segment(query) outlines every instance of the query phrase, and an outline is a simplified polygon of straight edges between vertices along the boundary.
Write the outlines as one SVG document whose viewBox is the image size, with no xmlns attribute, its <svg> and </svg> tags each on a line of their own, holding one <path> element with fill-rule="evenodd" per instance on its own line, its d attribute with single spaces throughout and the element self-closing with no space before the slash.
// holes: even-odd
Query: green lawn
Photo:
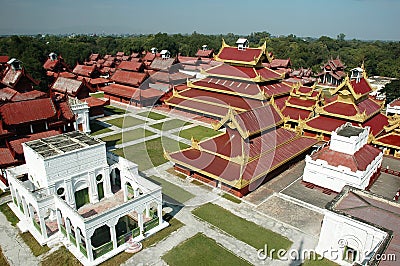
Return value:
<svg viewBox="0 0 400 266">
<path fill-rule="evenodd" d="M 147 117 L 154 120 L 159 120 L 164 119 L 168 116 L 165 116 L 165 115 L 150 111 L 146 111 L 148 112 L 139 113 L 138 115 L 142 116 L 143 117 Z"/>
<path fill-rule="evenodd" d="M 129 116 L 123 116 L 125 117 L 121 117 L 105 121 L 105 122 L 116 126 L 120 128 L 125 128 L 134 126 L 142 124 L 146 123 L 144 122 L 146 121 Z"/>
<path fill-rule="evenodd" d="M 113 131 L 107 127 L 95 122 L 92 122 L 90 123 L 91 135 L 95 136 L 96 135 L 97 135 Z"/>
<path fill-rule="evenodd" d="M 257 249 L 263 249 L 267 243 L 269 249 L 277 249 L 275 250 L 283 249 L 287 250 L 293 243 L 285 237 L 262 227 L 252 222 L 246 220 L 233 214 L 227 210 L 210 202 L 199 207 L 192 211 L 194 215 L 226 232 L 239 240 L 244 242 Z"/>
<path fill-rule="evenodd" d="M 187 177 L 187 176 L 183 174 L 176 171 L 175 170 L 173 167 L 166 170 L 166 172 L 167 172 L 178 177 L 182 179 L 186 179 Z"/>
<path fill-rule="evenodd" d="M 168 161 L 164 158 L 163 148 L 167 151 L 171 152 L 176 151 L 180 149 L 188 148 L 189 146 L 183 143 L 175 141 L 169 138 L 164 137 L 154 139 L 141 143 L 126 147 L 123 149 L 118 149 L 112 152 L 118 155 L 138 164 L 140 172 L 160 165 Z"/>
<path fill-rule="evenodd" d="M 152 125 L 150 125 L 150 126 L 159 130 L 166 131 L 177 128 L 192 124 L 189 122 L 188 122 L 178 119 L 173 119 L 171 120 L 170 120 Z"/>
<path fill-rule="evenodd" d="M 169 265 L 173 266 L 200 265 L 214 266 L 225 265 L 252 265 L 243 259 L 238 257 L 234 254 L 220 245 L 214 240 L 207 237 L 203 233 L 199 233 L 186 240 L 162 256 L 162 259 Z"/>
<path fill-rule="evenodd" d="M 222 133 L 219 131 L 213 130 L 213 129 L 198 125 L 197 126 L 187 129 L 179 131 L 177 134 L 178 135 L 183 138 L 188 139 L 190 140 L 192 136 L 195 139 L 200 141 L 217 135 Z"/>
<path fill-rule="evenodd" d="M 9 264 L 6 258 L 2 252 L 1 246 L 0 248 L 0 265 L 6 266 L 10 265 Z"/>
<path fill-rule="evenodd" d="M 24 232 L 26 233 L 21 233 L 19 234 L 26 244 L 28 245 L 32 252 L 35 257 L 36 255 L 36 257 L 49 251 L 51 249 L 47 246 L 41 246 L 36 240 L 29 232 Z"/>
<path fill-rule="evenodd" d="M 104 92 L 97 92 L 95 93 L 91 93 L 90 96 L 96 98 L 103 98 L 104 96 Z"/>
<path fill-rule="evenodd" d="M 15 214 L 12 211 L 7 204 L 8 203 L 3 203 L 5 204 L 0 205 L 0 211 L 5 215 L 7 219 L 11 224 L 11 225 L 15 226 L 19 221 L 19 220 Z"/>
<path fill-rule="evenodd" d="M 104 142 L 105 141 L 107 146 L 113 146 L 127 142 L 154 135 L 156 133 L 149 131 L 142 128 L 136 128 L 136 129 L 128 131 L 126 131 L 105 137 L 101 138 Z"/>
<path fill-rule="evenodd" d="M 83 265 L 63 246 L 62 245 L 59 249 L 53 252 L 47 256 L 42 260 L 40 265 L 43 266 L 52 266 L 56 265 L 71 266 L 79 266 Z"/>
<path fill-rule="evenodd" d="M 109 105 L 104 107 L 105 109 L 105 111 L 107 111 L 113 114 L 124 114 L 130 112 L 126 110 L 125 110 Z"/>
<path fill-rule="evenodd" d="M 168 215 L 164 215 L 164 220 L 168 221 L 170 225 L 162 230 L 154 234 L 147 238 L 142 241 L 143 249 L 154 245 L 161 241 L 167 237 L 173 232 L 177 230 L 185 224 L 181 223 L 178 219 L 167 219 L 166 216 Z M 128 259 L 134 255 L 134 254 L 122 252 L 117 255 L 106 261 L 100 264 L 100 266 L 109 266 L 120 265 L 127 261 Z"/>
<path fill-rule="evenodd" d="M 169 200 L 165 198 L 171 198 L 179 203 L 183 203 L 194 197 L 194 195 L 188 192 L 180 187 L 169 182 L 161 178 L 154 176 L 150 176 L 149 179 L 162 186 L 162 193 L 168 197 L 164 197 L 164 200 L 167 201 Z"/>
<path fill-rule="evenodd" d="M 329 260 L 325 258 L 323 258 L 319 255 L 317 254 L 314 260 L 314 256 L 315 255 L 311 254 L 312 258 L 306 259 L 302 265 L 305 266 L 317 266 L 321 265 L 328 266 L 339 266 L 336 263 Z"/>
<path fill-rule="evenodd" d="M 238 204 L 241 203 L 241 200 L 234 196 L 230 194 L 226 193 L 225 193 L 221 196 L 224 198 Z"/>
</svg>

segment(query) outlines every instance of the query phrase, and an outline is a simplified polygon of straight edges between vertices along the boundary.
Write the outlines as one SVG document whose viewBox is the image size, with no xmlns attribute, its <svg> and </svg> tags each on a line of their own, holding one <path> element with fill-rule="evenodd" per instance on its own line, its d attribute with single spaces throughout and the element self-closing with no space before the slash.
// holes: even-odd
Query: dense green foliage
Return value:
<svg viewBox="0 0 400 266">
<path fill-rule="evenodd" d="M 78 62 L 82 63 L 91 53 L 114 54 L 118 51 L 128 53 L 148 50 L 152 47 L 169 50 L 175 55 L 179 53 L 188 56 L 193 56 L 204 43 L 216 51 L 220 50 L 222 37 L 229 44 L 233 45 L 239 36 L 231 33 L 224 35 L 206 35 L 195 33 L 189 34 L 176 34 L 170 35 L 163 33 L 123 37 L 111 36 L 94 36 L 80 35 L 72 37 L 47 35 L 43 37 L 39 35 L 34 37 L 22 36 L 0 37 L 0 54 L 6 55 L 20 59 L 33 77 L 42 81 L 41 88 L 46 89 L 48 84 L 46 79 L 45 72 L 42 66 L 51 51 L 62 55 L 68 64 L 72 67 Z M 320 66 L 330 58 L 339 56 L 348 67 L 358 67 L 364 60 L 368 75 L 379 75 L 400 78 L 400 42 L 372 41 L 345 40 L 343 34 L 338 35 L 337 40 L 324 36 L 317 39 L 305 38 L 300 38 L 293 35 L 276 37 L 272 37 L 266 32 L 256 32 L 244 37 L 248 38 L 251 46 L 259 46 L 266 40 L 268 50 L 274 53 L 277 58 L 290 58 L 294 67 L 310 67 L 316 72 L 320 70 Z"/>
</svg>

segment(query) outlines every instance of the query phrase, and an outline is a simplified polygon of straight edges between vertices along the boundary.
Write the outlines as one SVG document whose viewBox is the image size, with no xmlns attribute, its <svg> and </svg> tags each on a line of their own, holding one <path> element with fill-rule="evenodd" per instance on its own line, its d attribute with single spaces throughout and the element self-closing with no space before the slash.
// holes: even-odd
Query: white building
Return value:
<svg viewBox="0 0 400 266">
<path fill-rule="evenodd" d="M 162 198 L 161 187 L 138 175 L 137 165 L 122 158 L 106 152 L 105 143 L 81 132 L 75 131 L 28 142 L 23 144 L 26 164 L 8 169 L 8 173 L 10 189 L 13 200 L 9 205 L 20 220 L 19 227 L 28 230 L 42 246 L 49 242 L 60 241 L 85 265 L 96 265 L 124 250 L 128 247 L 127 240 L 132 239 L 139 241 L 169 225 L 162 220 Z"/>
<path fill-rule="evenodd" d="M 68 97 L 68 102 L 71 109 L 75 116 L 74 128 L 85 133 L 90 133 L 90 126 L 89 109 L 90 109 L 87 103 L 87 102 L 80 101 L 80 100 L 76 98 Z"/>
<path fill-rule="evenodd" d="M 398 265 L 398 260 L 400 257 L 400 251 L 399 247 L 400 239 L 400 204 L 383 198 L 368 192 L 346 186 L 343 190 L 327 207 L 323 221 L 318 244 L 316 248 L 316 253 L 341 265 L 376 265 Z"/>
<path fill-rule="evenodd" d="M 336 192 L 340 192 L 345 185 L 349 185 L 361 189 L 365 189 L 376 180 L 379 175 L 383 156 L 382 151 L 368 144 L 367 144 L 370 127 L 362 128 L 352 126 L 350 122 L 338 127 L 332 134 L 330 143 L 312 154 L 306 156 L 306 164 L 303 175 L 303 181 L 311 183 L 321 187 L 329 189 Z"/>
<path fill-rule="evenodd" d="M 400 98 L 397 98 L 387 105 L 386 111 L 386 115 L 393 115 L 397 114 L 400 115 Z"/>
</svg>

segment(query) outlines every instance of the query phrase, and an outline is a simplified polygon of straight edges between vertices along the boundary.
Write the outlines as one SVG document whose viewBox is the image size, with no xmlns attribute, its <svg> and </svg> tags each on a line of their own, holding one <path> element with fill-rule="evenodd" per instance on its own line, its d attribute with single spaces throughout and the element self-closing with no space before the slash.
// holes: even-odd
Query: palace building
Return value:
<svg viewBox="0 0 400 266">
<path fill-rule="evenodd" d="M 322 83 L 322 85 L 332 86 L 334 87 L 340 85 L 343 81 L 347 74 L 343 71 L 346 67 L 341 61 L 339 57 L 335 59 L 331 59 L 325 64 L 321 67 L 322 71 L 317 75 L 319 79 L 319 83 Z"/>
<path fill-rule="evenodd" d="M 306 135 L 317 135 L 325 140 L 329 140 L 331 132 L 348 121 L 355 125 L 363 127 L 370 126 L 370 135 L 375 136 L 380 134 L 388 123 L 388 118 L 381 112 L 384 106 L 384 102 L 378 101 L 368 95 L 373 91 L 368 81 L 364 71 L 362 77 L 350 78 L 346 77 L 342 83 L 336 87 L 329 89 L 329 92 L 332 97 L 323 99 L 315 109 L 315 116 L 299 122 L 299 126 L 303 129 Z"/>
<path fill-rule="evenodd" d="M 348 122 L 335 130 L 332 134 L 331 139 L 329 144 L 321 147 L 318 151 L 306 156 L 306 163 L 303 175 L 303 181 L 314 185 L 320 187 L 334 191 L 339 192 L 347 185 L 361 189 L 368 189 L 379 176 L 383 157 L 383 154 L 381 150 L 368 144 L 367 145 L 370 127 L 362 128 L 353 126 Z"/>
<path fill-rule="evenodd" d="M 232 47 L 228 45 L 223 41 L 221 49 L 214 59 L 217 62 L 222 63 L 201 72 L 204 77 L 193 81 L 188 81 L 187 88 L 180 88 L 180 91 L 174 91 L 172 97 L 164 102 L 170 107 L 196 113 L 219 120 L 225 117 L 230 107 L 237 112 L 248 111 L 266 104 L 271 97 L 278 98 L 289 94 L 292 89 L 290 85 L 281 81 L 285 77 L 285 73 L 280 73 L 263 66 L 262 61 L 272 62 L 272 59 L 266 49 L 266 44 L 257 48 L 249 48 L 247 40 L 238 39 L 238 47 Z"/>
<path fill-rule="evenodd" d="M 12 199 L 10 207 L 20 220 L 18 226 L 23 230 L 28 230 L 42 246 L 50 242 L 62 242 L 73 255 L 84 265 L 96 265 L 129 248 L 131 241 L 140 241 L 169 225 L 162 218 L 162 196 L 161 187 L 139 175 L 137 165 L 117 156 L 106 152 L 106 143 L 78 131 L 47 137 L 23 143 L 26 164 L 7 169 Z"/>
<path fill-rule="evenodd" d="M 170 161 L 175 162 L 175 169 L 211 185 L 241 197 L 256 189 L 259 185 L 273 177 L 274 173 L 278 172 L 290 162 L 306 152 L 318 142 L 316 139 L 302 136 L 298 133 L 280 127 L 284 122 L 284 118 L 274 103 L 268 103 L 247 111 L 238 112 L 233 108 L 229 108 L 227 114 L 213 126 L 217 129 L 225 125 L 227 132 L 202 142 L 193 141 L 192 147 L 184 150 L 166 155 Z"/>
</svg>

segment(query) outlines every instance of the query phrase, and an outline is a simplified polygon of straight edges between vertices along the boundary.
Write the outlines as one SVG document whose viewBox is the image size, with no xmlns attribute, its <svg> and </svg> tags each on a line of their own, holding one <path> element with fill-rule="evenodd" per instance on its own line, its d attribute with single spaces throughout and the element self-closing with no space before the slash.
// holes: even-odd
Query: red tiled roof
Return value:
<svg viewBox="0 0 400 266">
<path fill-rule="evenodd" d="M 264 153 L 261 157 L 251 162 L 246 165 L 245 170 L 243 174 L 243 179 L 249 181 L 257 177 L 257 176 L 264 175 L 282 165 L 292 158 L 306 151 L 318 142 L 316 139 L 304 137 L 298 137 L 293 140 L 287 142 L 268 153 Z"/>
<path fill-rule="evenodd" d="M 153 88 L 147 88 L 149 89 L 141 90 L 140 91 L 140 97 L 142 98 L 151 99 L 155 98 L 159 98 L 164 95 L 164 92 Z"/>
<path fill-rule="evenodd" d="M 78 75 L 89 77 L 93 74 L 96 69 L 96 66 L 94 65 L 90 66 L 82 65 L 76 65 L 73 71 L 73 73 L 77 74 Z"/>
<path fill-rule="evenodd" d="M 103 87 L 102 90 L 103 91 L 107 94 L 115 95 L 130 99 L 133 97 L 138 89 L 133 87 L 117 84 L 110 84 L 110 85 Z"/>
<path fill-rule="evenodd" d="M 329 149 L 329 147 L 325 147 L 315 153 L 311 156 L 314 161 L 319 159 L 325 161 L 332 166 L 338 167 L 339 165 L 347 167 L 353 172 L 360 171 L 366 171 L 367 167 L 381 152 L 379 149 L 367 144 L 365 145 L 352 155 L 336 151 Z"/>
<path fill-rule="evenodd" d="M 43 92 L 36 90 L 32 90 L 32 91 L 21 93 L 17 92 L 12 98 L 11 101 L 15 102 L 22 101 L 26 101 L 34 99 L 44 98 L 47 94 L 44 92 Z"/>
<path fill-rule="evenodd" d="M 334 114 L 336 114 L 348 116 L 353 116 L 357 114 L 358 112 L 356 108 L 353 104 L 351 104 L 340 102 L 334 102 L 329 104 L 322 108 L 325 110 L 325 111 Z"/>
<path fill-rule="evenodd" d="M 49 137 L 60 134 L 59 132 L 55 130 L 50 130 L 52 131 L 47 131 L 39 133 L 32 134 L 23 136 L 17 139 L 10 140 L 9 143 L 11 149 L 16 153 L 20 155 L 24 154 L 23 153 L 23 150 L 22 143 L 39 139 Z"/>
<path fill-rule="evenodd" d="M 375 136 L 377 136 L 384 128 L 384 126 L 388 125 L 388 117 L 380 113 L 376 115 L 375 115 L 368 120 L 362 124 L 363 127 L 368 126 L 371 128 L 371 133 Z"/>
<path fill-rule="evenodd" d="M 289 57 L 288 59 L 273 59 L 270 64 L 270 67 L 273 68 L 288 68 L 291 64 Z"/>
<path fill-rule="evenodd" d="M 371 116 L 370 115 L 380 111 L 380 105 L 373 100 L 369 98 L 368 98 L 357 104 L 357 106 L 362 114 L 365 110 L 365 112 L 367 116 Z"/>
<path fill-rule="evenodd" d="M 61 116 L 67 120 L 69 121 L 73 121 L 75 117 L 75 116 L 71 109 L 69 105 L 66 101 L 64 101 L 59 103 L 59 108 L 61 112 Z"/>
<path fill-rule="evenodd" d="M 9 56 L 5 55 L 1 55 L 0 58 L 0 64 L 4 64 L 8 62 L 9 60 Z"/>
<path fill-rule="evenodd" d="M 124 56 L 125 53 L 123 52 L 117 52 L 116 55 L 117 56 L 121 57 Z"/>
<path fill-rule="evenodd" d="M 109 105 L 109 100 L 106 100 L 108 101 L 103 100 L 93 97 L 89 97 L 81 99 L 81 101 L 87 102 L 89 107 L 91 107 L 104 106 Z"/>
<path fill-rule="evenodd" d="M 238 108 L 246 110 L 249 110 L 260 107 L 263 105 L 261 101 L 257 100 L 243 98 L 238 96 L 230 95 L 223 94 L 210 91 L 195 89 L 192 88 L 185 91 L 180 92 L 181 96 L 189 98 L 189 100 L 195 99 L 212 103 L 221 104 Z"/>
<path fill-rule="evenodd" d="M 174 153 L 170 155 L 173 160 L 178 163 L 181 162 L 195 170 L 201 170 L 227 181 L 232 181 L 239 180 L 241 177 L 245 180 L 251 181 L 255 178 L 266 174 L 284 163 L 291 158 L 307 150 L 312 146 L 318 142 L 314 139 L 303 137 L 297 137 L 276 148 L 264 153 L 261 157 L 246 164 L 242 175 L 240 165 L 209 153 L 205 151 L 201 151 L 193 149 L 189 149 L 181 152 Z"/>
<path fill-rule="evenodd" d="M 7 86 L 13 88 L 18 81 L 21 77 L 23 75 L 23 71 L 21 70 L 13 70 L 10 66 L 6 71 L 2 80 L 2 83 Z"/>
<path fill-rule="evenodd" d="M 356 80 L 351 80 L 350 83 L 354 90 L 356 94 L 360 94 L 365 95 L 363 94 L 369 93 L 373 90 L 372 89 L 369 85 L 365 78 L 361 78 L 359 82 L 356 82 Z"/>
<path fill-rule="evenodd" d="M 209 50 L 203 50 L 201 49 L 197 51 L 195 55 L 195 56 L 200 57 L 211 57 L 214 51 L 213 49 Z"/>
<path fill-rule="evenodd" d="M 97 61 L 99 58 L 99 54 L 92 53 L 89 58 L 89 61 Z"/>
<path fill-rule="evenodd" d="M 213 78 L 206 78 L 193 82 L 193 85 L 198 86 L 205 88 L 209 88 L 229 93 L 237 93 L 254 96 L 260 93 L 260 88 L 255 83 L 251 82 L 242 81 L 219 78 L 211 77 Z"/>
<path fill-rule="evenodd" d="M 390 133 L 381 137 L 377 138 L 377 141 L 384 143 L 388 145 L 399 147 L 400 147 L 400 134 L 397 134 L 393 132 L 391 133 Z"/>
<path fill-rule="evenodd" d="M 282 122 L 282 118 L 279 113 L 273 105 L 267 104 L 267 105 L 260 107 L 235 115 L 235 117 L 240 127 L 245 131 L 249 132 L 250 136 L 256 133 L 270 128 L 276 126 L 281 122 Z"/>
<path fill-rule="evenodd" d="M 284 116 L 287 116 L 291 118 L 289 119 L 297 120 L 301 119 L 304 120 L 308 118 L 312 112 L 307 110 L 295 108 L 289 106 L 285 106 L 281 111 Z"/>
<path fill-rule="evenodd" d="M 236 47 L 222 47 L 220 53 L 218 54 L 218 58 L 222 60 L 229 61 L 237 61 L 242 62 L 249 63 L 260 57 L 264 51 L 260 48 L 247 48 L 244 50 L 240 50 Z"/>
<path fill-rule="evenodd" d="M 53 102 L 50 98 L 46 98 L 42 99 L 31 100 L 28 105 L 24 102 L 7 103 L 0 107 L 0 113 L 2 117 L 5 124 L 10 125 L 16 125 L 24 123 L 36 121 L 43 120 L 50 118 L 55 117 L 56 113 L 56 109 Z"/>
<path fill-rule="evenodd" d="M 303 99 L 295 97 L 289 97 L 288 102 L 289 103 L 293 105 L 305 107 L 311 107 L 315 105 L 316 103 L 316 101 L 315 100 L 307 99 Z"/>
<path fill-rule="evenodd" d="M 268 68 L 259 68 L 261 69 L 256 69 L 256 72 L 263 78 L 267 80 L 278 79 L 280 79 L 282 77 L 281 74 L 275 71 Z"/>
<path fill-rule="evenodd" d="M 178 59 L 179 63 L 196 65 L 199 61 L 199 58 L 197 57 L 181 56 L 179 54 Z"/>
<path fill-rule="evenodd" d="M 151 62 L 150 67 L 151 69 L 156 70 L 161 70 L 170 68 L 172 65 L 176 63 L 176 58 L 171 58 L 165 59 L 157 57 Z"/>
<path fill-rule="evenodd" d="M 69 95 L 74 96 L 75 96 L 82 86 L 83 84 L 83 82 L 78 80 L 61 77 L 58 77 L 54 83 L 53 84 L 51 88 L 54 90 L 62 93 L 67 92 Z M 94 90 L 91 91 L 94 92 Z"/>
<path fill-rule="evenodd" d="M 289 97 L 290 96 L 286 95 L 285 96 L 274 99 L 275 103 L 281 111 L 286 105 L 286 101 Z"/>
<path fill-rule="evenodd" d="M 394 100 L 390 103 L 388 104 L 392 107 L 396 106 L 400 106 L 400 98 Z"/>
<path fill-rule="evenodd" d="M 69 78 L 76 78 L 76 75 L 72 73 L 68 72 L 61 72 L 57 75 L 60 77 Z"/>
<path fill-rule="evenodd" d="M 146 73 L 133 72 L 121 70 L 117 70 L 113 75 L 111 78 L 112 81 L 123 84 L 135 86 L 138 86 L 145 81 L 145 80 L 148 76 L 148 74 Z"/>
<path fill-rule="evenodd" d="M 260 86 L 260 87 L 264 92 L 264 93 L 270 97 L 284 94 L 289 94 L 292 89 L 292 87 L 287 84 L 283 82 L 279 82 L 277 83 L 266 85 Z"/>
<path fill-rule="evenodd" d="M 53 60 L 49 58 L 48 58 L 45 63 L 44 62 L 43 68 L 47 70 L 53 70 L 56 65 L 57 65 L 59 61 L 57 60 Z"/>
<path fill-rule="evenodd" d="M 104 84 L 109 82 L 109 80 L 105 78 L 101 78 L 101 77 L 99 78 L 91 78 L 88 82 L 90 83 L 88 84 L 95 85 Z"/>
<path fill-rule="evenodd" d="M 13 89 L 6 87 L 1 89 L 0 90 L 0 101 L 9 101 L 16 93 L 17 95 L 17 91 Z"/>
<path fill-rule="evenodd" d="M 147 52 L 143 58 L 143 61 L 153 61 L 155 59 L 156 55 L 150 52 Z"/>
<path fill-rule="evenodd" d="M 123 61 L 118 65 L 117 69 L 121 69 L 126 70 L 139 72 L 138 71 L 145 66 L 144 65 L 142 62 L 132 61 Z"/>
<path fill-rule="evenodd" d="M 228 106 L 222 106 L 212 105 L 209 103 L 200 102 L 183 99 L 181 98 L 174 97 L 170 99 L 168 99 L 167 103 L 173 105 L 177 105 L 179 108 L 186 109 L 200 113 L 210 115 L 221 118 L 225 116 L 228 112 Z"/>
<path fill-rule="evenodd" d="M 307 125 L 312 128 L 322 130 L 330 133 L 340 126 L 346 123 L 346 121 L 334 118 L 322 116 L 317 116 L 313 118 L 306 122 Z"/>
<path fill-rule="evenodd" d="M 18 162 L 13 156 L 9 148 L 5 147 L 0 147 L 0 166 L 3 168 L 14 165 L 15 164 Z"/>
</svg>

